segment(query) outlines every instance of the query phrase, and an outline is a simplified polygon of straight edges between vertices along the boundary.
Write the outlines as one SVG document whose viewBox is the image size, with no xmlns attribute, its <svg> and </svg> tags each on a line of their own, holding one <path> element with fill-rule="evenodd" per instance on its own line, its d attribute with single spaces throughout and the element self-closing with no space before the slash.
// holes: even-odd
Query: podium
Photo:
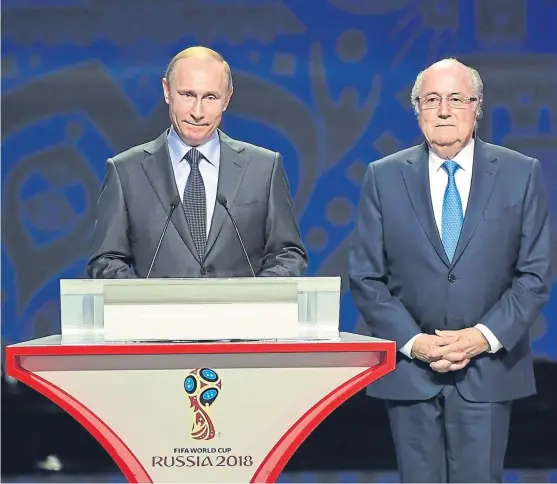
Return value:
<svg viewBox="0 0 557 484">
<path fill-rule="evenodd" d="M 62 334 L 6 346 L 6 372 L 50 399 L 83 425 L 110 454 L 129 482 L 274 482 L 294 452 L 319 423 L 351 396 L 395 368 L 395 343 L 370 337 L 340 332 L 331 336 L 330 312 L 338 309 L 332 301 L 337 300 L 339 287 L 335 278 L 298 278 L 275 282 L 297 287 L 298 326 L 312 326 L 312 330 L 303 329 L 304 337 L 212 340 L 206 336 L 196 340 L 162 341 L 154 335 L 152 340 L 139 341 L 111 340 L 104 337 L 101 319 L 111 312 L 100 311 L 104 302 L 87 302 L 88 293 L 82 293 L 80 306 L 74 300 L 70 305 L 83 308 L 80 334 L 75 321 L 67 321 L 65 317 L 80 318 L 64 304 L 64 283 L 74 287 L 90 285 L 99 298 L 98 286 L 119 285 L 113 281 L 62 281 Z M 188 286 L 200 287 L 191 280 L 153 281 L 137 280 L 130 285 L 156 287 L 174 284 L 180 287 L 181 301 L 170 303 L 188 313 Z M 223 292 L 223 286 L 267 285 L 260 295 L 271 291 L 274 282 L 261 279 L 205 283 L 205 293 Z M 95 307 L 100 310 L 92 316 L 86 312 Z M 233 317 L 234 307 L 223 308 Z M 266 298 L 253 295 L 258 304 Z M 248 332 L 253 329 L 248 320 L 246 327 Z"/>
</svg>

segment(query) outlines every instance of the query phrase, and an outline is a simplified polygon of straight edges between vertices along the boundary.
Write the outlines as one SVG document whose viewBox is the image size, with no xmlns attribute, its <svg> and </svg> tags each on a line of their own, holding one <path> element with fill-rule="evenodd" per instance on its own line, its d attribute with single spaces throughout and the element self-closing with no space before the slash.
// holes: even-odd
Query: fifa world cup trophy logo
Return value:
<svg viewBox="0 0 557 484">
<path fill-rule="evenodd" d="M 190 401 L 190 407 L 193 413 L 193 423 L 191 433 L 192 438 L 199 440 L 212 440 L 215 436 L 215 431 L 213 423 L 208 414 L 209 407 L 216 401 L 221 389 L 221 381 L 216 372 L 208 368 L 194 369 L 185 379 L 184 384 L 185 391 Z"/>
</svg>

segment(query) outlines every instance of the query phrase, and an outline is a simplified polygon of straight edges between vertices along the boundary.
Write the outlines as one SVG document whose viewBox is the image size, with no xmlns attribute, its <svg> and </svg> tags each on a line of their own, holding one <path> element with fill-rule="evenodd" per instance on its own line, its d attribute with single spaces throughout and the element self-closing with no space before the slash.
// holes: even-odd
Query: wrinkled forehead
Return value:
<svg viewBox="0 0 557 484">
<path fill-rule="evenodd" d="M 422 83 L 419 95 L 422 96 L 431 93 L 437 93 L 441 95 L 446 95 L 458 93 L 470 96 L 474 94 L 474 89 L 470 73 L 464 66 L 456 65 L 430 68 L 424 72 Z"/>
</svg>

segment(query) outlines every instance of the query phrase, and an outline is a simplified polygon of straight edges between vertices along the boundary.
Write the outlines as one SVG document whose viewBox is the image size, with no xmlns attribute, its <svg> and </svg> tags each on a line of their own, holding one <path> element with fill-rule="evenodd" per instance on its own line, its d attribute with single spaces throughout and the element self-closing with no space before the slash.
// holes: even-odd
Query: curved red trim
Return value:
<svg viewBox="0 0 557 484">
<path fill-rule="evenodd" d="M 376 366 L 367 369 L 341 385 L 308 410 L 284 435 L 269 453 L 252 478 L 250 482 L 272 482 L 276 481 L 287 462 L 305 439 L 326 417 L 342 403 L 369 384 L 395 369 L 396 348 L 394 342 L 371 342 L 288 343 L 220 343 L 190 344 L 186 343 L 170 344 L 108 345 L 66 345 L 22 346 L 14 345 L 6 347 L 6 369 L 8 374 L 44 395 L 63 409 L 74 418 L 102 445 L 122 471 L 128 481 L 135 483 L 141 482 L 152 483 L 151 479 L 141 464 L 131 451 L 107 425 L 86 407 L 61 389 L 42 378 L 22 368 L 18 356 L 37 355 L 94 355 L 111 354 L 115 355 L 152 354 L 171 354 L 252 353 L 304 353 L 329 351 L 358 352 L 381 352 L 382 361 Z"/>
<path fill-rule="evenodd" d="M 348 352 L 393 351 L 395 343 L 370 341 L 364 342 L 305 342 L 289 343 L 279 342 L 255 343 L 249 342 L 165 343 L 103 344 L 85 345 L 65 343 L 64 344 L 23 346 L 11 345 L 6 347 L 6 355 L 11 354 L 21 356 L 42 355 L 47 356 L 84 355 L 137 355 L 196 354 L 234 354 L 257 353 L 301 353 L 324 352 Z"/>
<path fill-rule="evenodd" d="M 318 402 L 301 417 L 283 436 L 275 445 L 261 464 L 251 479 L 249 483 L 271 483 L 276 481 L 286 464 L 298 448 L 311 432 L 331 413 L 350 397 L 365 387 L 393 370 L 395 366 L 395 358 L 393 352 L 388 352 L 379 365 L 365 370 L 341 385 Z"/>
<path fill-rule="evenodd" d="M 12 371 L 10 372 L 13 377 L 45 396 L 64 410 L 77 421 L 96 439 L 112 458 L 130 483 L 152 483 L 151 478 L 137 458 L 124 442 L 96 415 L 79 401 L 55 385 L 41 377 L 22 368 L 17 358 L 13 358 L 11 362 Z"/>
</svg>

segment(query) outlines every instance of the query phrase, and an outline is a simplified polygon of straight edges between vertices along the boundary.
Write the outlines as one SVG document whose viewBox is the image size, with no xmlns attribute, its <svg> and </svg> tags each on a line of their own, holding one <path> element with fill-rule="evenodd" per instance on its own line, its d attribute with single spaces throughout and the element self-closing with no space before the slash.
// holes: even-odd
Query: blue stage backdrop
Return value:
<svg viewBox="0 0 557 484">
<path fill-rule="evenodd" d="M 485 116 L 479 129 L 482 137 L 541 159 L 554 222 L 554 255 L 557 249 L 557 2 L 553 0 L 186 0 L 3 0 L 2 19 L 2 339 L 5 344 L 59 332 L 59 278 L 83 278 L 94 220 L 94 211 L 107 156 L 154 138 L 169 125 L 160 80 L 170 57 L 187 46 L 201 43 L 220 51 L 233 67 L 236 90 L 222 127 L 228 135 L 282 152 L 303 236 L 310 253 L 309 275 L 339 275 L 343 276 L 342 329 L 353 330 L 359 318 L 346 288 L 347 252 L 365 164 L 421 140 L 408 98 L 416 74 L 431 62 L 453 55 L 479 69 L 485 83 Z M 557 296 L 557 290 L 531 333 L 536 357 L 557 360 Z"/>
</svg>

